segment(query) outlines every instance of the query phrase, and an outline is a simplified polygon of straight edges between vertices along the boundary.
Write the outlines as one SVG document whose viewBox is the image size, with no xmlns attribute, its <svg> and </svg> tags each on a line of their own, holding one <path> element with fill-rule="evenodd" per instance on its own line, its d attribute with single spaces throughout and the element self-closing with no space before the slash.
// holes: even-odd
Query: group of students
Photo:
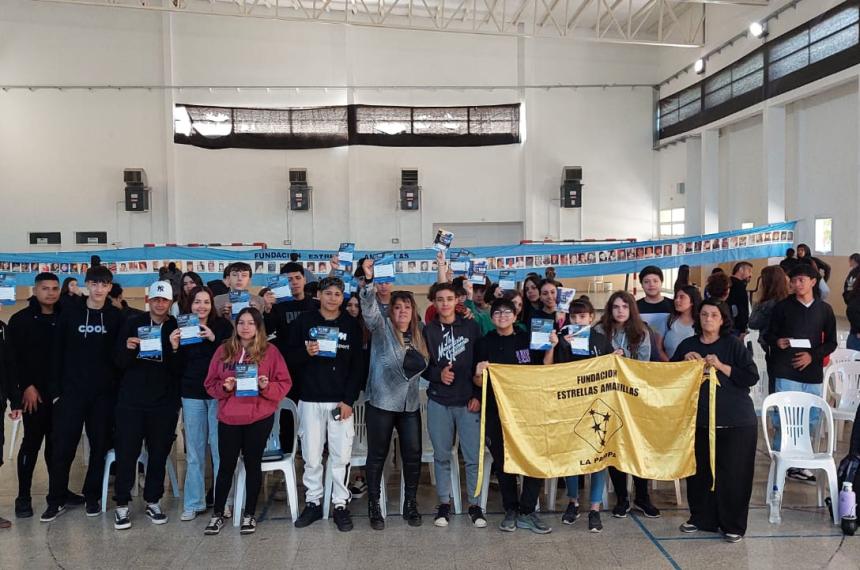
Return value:
<svg viewBox="0 0 860 570">
<path fill-rule="evenodd" d="M 349 297 L 343 281 L 331 274 L 310 287 L 303 267 L 294 261 L 283 265 L 292 298 L 278 303 L 268 289 L 233 307 L 230 292 L 247 292 L 253 271 L 242 261 L 228 266 L 223 281 L 204 285 L 196 273 L 182 274 L 174 296 L 174 281 L 156 281 L 149 289 L 149 311 L 136 311 L 108 298 L 113 285 L 111 271 L 99 264 L 86 271 L 87 296 L 61 303 L 58 277 L 49 273 L 38 274 L 29 304 L 0 328 L 3 400 L 12 402 L 12 417 L 24 417 L 24 439 L 18 456 L 19 492 L 15 507 L 17 517 L 33 516 L 30 490 L 34 466 L 43 441 L 49 476 L 48 505 L 40 520 L 52 522 L 71 505 L 84 504 L 87 516 L 99 516 L 105 453 L 116 449 L 114 525 L 118 529 L 131 528 L 130 501 L 142 448 L 146 450 L 145 515 L 157 525 L 168 521 L 159 503 L 163 494 L 166 460 L 174 442 L 179 410 L 183 413 L 187 460 L 182 521 L 213 509 L 205 534 L 219 534 L 233 508 L 242 509 L 240 533 L 254 533 L 256 504 L 262 482 L 261 463 L 283 397 L 298 401 L 298 431 L 304 468 L 305 506 L 294 526 L 304 528 L 323 518 L 324 449 L 332 479 L 333 521 L 341 532 L 353 529 L 347 476 L 354 434 L 353 406 L 364 391 L 367 438 L 368 516 L 372 529 L 386 527 L 379 503 L 383 471 L 393 434 L 397 430 L 405 489 L 403 517 L 411 527 L 423 524 L 417 503 L 422 448 L 421 379 L 427 380 L 427 430 L 433 446 L 437 498 L 434 526 L 447 527 L 451 516 L 451 465 L 455 440 L 463 455 L 468 489 L 477 488 L 479 447 L 488 444 L 505 511 L 500 530 L 552 531 L 535 511 L 542 481 L 525 476 L 519 491 L 517 475 L 505 472 L 501 420 L 490 383 L 485 402 L 481 398 L 483 372 L 490 364 L 547 365 L 615 353 L 631 359 L 659 361 L 702 360 L 717 371 L 717 489 L 712 491 L 708 455 L 707 382 L 701 387 L 695 445 L 698 469 L 687 485 L 691 515 L 682 532 L 719 531 L 732 543 L 744 536 L 753 478 L 757 421 L 748 390 L 760 377 L 743 339 L 749 325 L 760 329 L 774 390 L 812 391 L 822 381 L 823 359 L 836 347 L 833 311 L 813 293 L 819 274 L 807 263 L 792 268 L 788 276 L 777 266 L 762 271 L 762 295 L 750 316 L 747 291 L 752 265 L 738 262 L 730 277 L 718 272 L 709 277 L 704 298 L 682 271 L 673 300 L 663 297 L 663 273 L 654 265 L 637 275 L 646 296 L 638 301 L 626 290 L 612 293 L 599 320 L 588 298 L 575 299 L 564 313 L 557 304 L 558 283 L 553 275 L 528 274 L 520 291 L 504 291 L 495 283 L 476 284 L 452 275 L 442 253 L 438 254 L 439 276 L 428 295 L 431 304 L 421 322 L 414 294 L 374 280 L 373 261 L 367 257 L 356 263 L 357 293 Z M 635 499 L 630 504 L 626 474 L 612 467 L 590 475 L 588 530 L 601 532 L 600 509 L 607 470 L 617 498 L 611 515 L 623 519 L 633 507 L 648 517 L 661 516 L 649 497 L 648 481 L 634 476 Z M 91 446 L 82 497 L 69 491 L 69 472 L 84 427 Z M 531 350 L 529 322 L 536 317 L 554 322 L 549 351 Z M 568 526 L 580 517 L 578 476 L 564 478 L 569 502 L 561 519 Z M 245 505 L 231 505 L 230 489 L 240 454 L 246 474 Z M 191 313 L 199 317 L 199 342 L 185 344 L 175 317 Z M 592 325 L 586 355 L 573 353 L 569 325 Z M 282 452 L 291 452 L 292 420 L 279 422 Z M 474 527 L 487 527 L 484 511 L 474 501 L 467 510 Z M 214 476 L 214 490 L 205 488 L 208 449 Z M 480 442 L 480 407 L 486 410 L 486 442 Z M 788 339 L 807 339 L 811 348 L 793 348 Z M 256 365 L 255 385 L 248 385 L 247 365 Z"/>
</svg>

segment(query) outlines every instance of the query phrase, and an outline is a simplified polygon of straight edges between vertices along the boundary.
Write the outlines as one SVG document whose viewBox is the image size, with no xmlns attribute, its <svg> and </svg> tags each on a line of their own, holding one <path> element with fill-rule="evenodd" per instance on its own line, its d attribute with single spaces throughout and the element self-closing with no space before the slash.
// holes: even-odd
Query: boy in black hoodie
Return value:
<svg viewBox="0 0 860 570">
<path fill-rule="evenodd" d="M 48 389 L 53 406 L 53 423 L 52 430 L 53 448 L 49 478 L 48 506 L 39 519 L 43 522 L 51 522 L 64 512 L 68 497 L 69 472 L 85 425 L 90 446 L 89 464 L 83 488 L 87 516 L 97 516 L 101 512 L 100 501 L 105 456 L 112 424 L 118 371 L 114 362 L 114 348 L 122 321 L 121 313 L 106 300 L 114 277 L 106 267 L 100 265 L 88 268 L 85 279 L 89 295 L 79 301 L 66 304 L 57 320 L 53 349 L 51 381 Z"/>
<path fill-rule="evenodd" d="M 59 311 L 60 283 L 56 274 L 44 272 L 36 276 L 33 291 L 34 295 L 28 300 L 28 306 L 13 315 L 9 322 L 10 347 L 16 362 L 15 376 L 18 392 L 22 394 L 21 409 L 23 413 L 24 436 L 17 458 L 17 467 L 19 490 L 15 503 L 16 518 L 33 517 L 31 487 L 34 470 L 43 441 L 45 445 L 44 458 L 50 472 L 53 447 L 51 435 L 53 406 L 49 394 L 48 384 L 51 373 L 51 357 Z M 66 504 L 83 504 L 84 498 L 69 492 Z"/>
<path fill-rule="evenodd" d="M 350 514 L 346 507 L 351 495 L 346 485 L 347 466 L 350 462 L 354 432 L 352 408 L 359 395 L 363 373 L 362 354 L 363 338 L 357 320 L 342 310 L 344 282 L 336 277 L 326 277 L 320 281 L 320 309 L 302 313 L 292 324 L 286 358 L 295 382 L 300 384 L 301 399 L 298 406 L 302 455 L 305 462 L 303 480 L 306 490 L 305 509 L 295 523 L 296 528 L 306 527 L 323 517 L 324 471 L 322 461 L 323 447 L 328 443 L 328 459 L 333 481 L 331 500 L 334 506 L 333 518 L 340 531 L 350 531 L 353 527 Z M 325 335 L 326 328 L 331 335 L 336 328 L 337 340 Z"/>
<path fill-rule="evenodd" d="M 837 344 L 835 316 L 830 305 L 815 297 L 814 290 L 820 275 L 810 264 L 800 263 L 792 269 L 789 276 L 794 294 L 776 304 L 773 310 L 769 327 L 764 337 L 771 349 L 771 368 L 775 378 L 776 392 L 796 391 L 822 395 L 823 369 L 823 359 L 836 349 Z M 808 469 L 788 469 L 787 476 L 799 480 L 813 480 L 814 476 Z M 809 420 L 813 434 L 817 425 L 819 409 L 812 409 Z M 774 449 L 780 449 L 781 435 L 776 416 L 773 423 L 777 429 L 774 441 Z"/>
<path fill-rule="evenodd" d="M 456 313 L 457 297 L 455 287 L 450 283 L 437 283 L 432 286 L 430 295 L 437 310 L 437 318 L 422 329 L 429 352 L 429 366 L 426 372 L 430 385 L 428 389 L 427 424 L 434 451 L 434 467 L 439 503 L 434 521 L 435 526 L 446 527 L 449 523 L 451 492 L 459 493 L 461 489 L 451 489 L 450 475 L 455 432 L 459 437 L 459 445 L 464 457 L 467 485 L 470 497 L 477 484 L 479 447 L 482 443 L 480 439 L 480 391 L 473 381 L 475 370 L 474 349 L 481 332 L 474 320 L 467 320 Z M 484 528 L 487 524 L 480 505 L 470 504 L 469 514 L 474 526 Z"/>
<path fill-rule="evenodd" d="M 3 466 L 3 448 L 4 442 L 3 417 L 5 413 L 7 399 L 9 401 L 13 410 L 10 415 L 10 419 L 16 421 L 21 418 L 21 395 L 13 378 L 15 373 L 11 347 L 9 343 L 8 327 L 0 320 L 0 466 Z M 11 528 L 11 521 L 0 517 L 0 528 Z"/>
<path fill-rule="evenodd" d="M 138 457 L 145 441 L 148 457 L 143 497 L 146 503 L 145 514 L 153 524 L 165 524 L 169 518 L 161 509 L 159 503 L 164 491 L 165 469 L 167 459 L 174 440 L 180 402 L 180 383 L 177 369 L 180 361 L 177 355 L 180 339 L 176 321 L 169 312 L 173 297 L 172 287 L 169 281 L 157 281 L 149 287 L 149 312 L 127 320 L 117 340 L 116 360 L 123 373 L 120 383 L 116 411 L 116 477 L 115 484 L 116 506 L 114 526 L 118 531 L 131 528 L 128 505 L 131 499 L 131 491 L 137 472 Z M 151 336 L 142 337 L 142 327 L 148 328 Z"/>
</svg>

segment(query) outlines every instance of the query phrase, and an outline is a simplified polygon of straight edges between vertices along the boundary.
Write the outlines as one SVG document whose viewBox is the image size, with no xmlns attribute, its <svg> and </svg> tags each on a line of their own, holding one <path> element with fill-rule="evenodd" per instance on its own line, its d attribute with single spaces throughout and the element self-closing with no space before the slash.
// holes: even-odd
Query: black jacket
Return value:
<svg viewBox="0 0 860 570">
<path fill-rule="evenodd" d="M 775 378 L 783 378 L 803 383 L 820 384 L 823 379 L 823 359 L 837 348 L 837 344 L 835 316 L 830 305 L 816 298 L 808 308 L 799 301 L 792 295 L 775 305 L 769 326 L 764 338 L 771 349 L 771 368 Z M 808 339 L 812 348 L 791 348 L 781 349 L 776 345 L 779 338 L 800 339 Z M 796 369 L 791 365 L 794 354 L 808 352 L 812 357 L 812 362 L 802 371 Z"/>
<path fill-rule="evenodd" d="M 480 329 L 473 319 L 465 319 L 460 315 L 456 315 L 455 321 L 450 324 L 442 324 L 438 318 L 424 326 L 423 332 L 429 353 L 429 365 L 425 373 L 430 383 L 428 390 L 428 398 L 439 404 L 447 406 L 465 406 L 471 398 L 480 398 L 480 390 L 472 383 L 476 364 L 474 352 L 477 341 L 480 337 Z M 451 385 L 444 384 L 441 379 L 441 372 L 449 363 L 453 363 L 454 380 Z"/>
<path fill-rule="evenodd" d="M 229 288 L 224 283 L 222 279 L 218 279 L 207 282 L 206 286 L 210 289 L 213 295 L 213 298 L 220 295 L 229 293 Z"/>
<path fill-rule="evenodd" d="M 86 299 L 82 298 L 79 302 L 66 302 L 56 322 L 49 392 L 51 399 L 71 394 L 84 398 L 89 398 L 105 394 L 114 395 L 119 374 L 115 361 L 116 342 L 123 320 L 120 312 L 106 300 L 104 306 L 99 310 L 87 308 Z"/>
<path fill-rule="evenodd" d="M 30 297 L 28 306 L 13 315 L 8 324 L 9 348 L 14 358 L 14 381 L 20 394 L 32 385 L 41 393 L 43 400 L 49 396 L 49 380 L 52 372 L 51 361 L 57 321 L 61 309 L 59 303 L 55 304 L 53 314 L 43 314 L 41 306 L 35 297 Z"/>
<path fill-rule="evenodd" d="M 10 402 L 12 409 L 21 409 L 21 392 L 17 389 L 17 385 L 14 379 L 14 361 L 12 357 L 12 349 L 9 339 L 9 330 L 5 323 L 0 320 L 0 414 L 5 409 L 7 398 Z M 2 438 L 0 438 L 0 451 L 2 451 Z M 2 465 L 2 457 L 0 457 L 0 465 Z"/>
<path fill-rule="evenodd" d="M 363 336 L 357 320 L 343 310 L 335 320 L 326 320 L 318 309 L 301 313 L 291 325 L 286 359 L 294 385 L 298 387 L 295 396 L 304 401 L 333 403 L 341 402 L 352 406 L 359 395 L 363 377 Z M 306 350 L 306 341 L 312 340 L 310 329 L 319 326 L 339 328 L 339 339 L 335 358 L 320 356 L 311 357 Z"/>
<path fill-rule="evenodd" d="M 127 338 L 138 337 L 138 328 L 142 326 L 150 326 L 152 322 L 149 313 L 128 318 L 122 328 L 122 332 L 118 335 L 116 349 L 116 364 L 123 371 L 119 386 L 119 391 L 117 401 L 118 405 L 134 408 L 151 408 L 165 406 L 180 406 L 179 360 L 170 345 L 169 336 L 177 327 L 176 320 L 171 316 L 162 323 L 161 335 L 162 349 L 162 360 L 138 358 L 139 348 L 127 349 Z"/>
<path fill-rule="evenodd" d="M 589 355 L 574 355 L 570 345 L 562 335 L 559 335 L 559 341 L 554 349 L 553 360 L 556 364 L 583 360 L 613 353 L 614 350 L 610 341 L 605 335 L 595 330 L 592 325 L 589 337 Z"/>
<path fill-rule="evenodd" d="M 319 309 L 319 302 L 315 299 L 308 296 L 301 300 L 285 301 L 274 305 L 269 316 L 269 324 L 267 324 L 267 331 L 270 335 L 272 332 L 276 335 L 272 342 L 276 345 L 285 357 L 289 349 L 290 335 L 290 329 L 293 322 L 304 312 Z M 274 326 L 274 331 L 269 330 L 269 326 Z"/>
<path fill-rule="evenodd" d="M 731 366 L 731 375 L 727 376 L 721 372 L 717 372 L 719 384 L 716 390 L 716 427 L 729 427 L 755 426 L 758 422 L 753 403 L 749 396 L 750 388 L 759 381 L 759 374 L 750 352 L 738 338 L 731 335 L 723 335 L 716 342 L 709 344 L 702 343 L 699 336 L 690 337 L 682 341 L 673 356 L 672 361 L 678 362 L 683 360 L 687 353 L 695 352 L 704 357 L 713 353 L 722 363 Z M 708 380 L 701 385 L 699 394 L 696 426 L 701 427 L 708 427 L 709 408 L 709 390 L 710 384 Z"/>
<path fill-rule="evenodd" d="M 733 322 L 733 330 L 739 333 L 747 332 L 750 312 L 749 305 L 749 297 L 747 291 L 747 282 L 736 278 L 737 277 L 731 277 L 732 284 L 727 301 L 729 305 Z"/>
<path fill-rule="evenodd" d="M 848 275 L 847 275 L 843 284 L 843 291 L 842 295 L 844 300 L 847 305 L 850 299 L 852 290 L 854 289 L 855 283 L 858 277 L 860 277 L 860 266 L 857 266 L 849 271 Z"/>
<path fill-rule="evenodd" d="M 208 326 L 215 336 L 215 340 L 211 342 L 206 339 L 199 343 L 181 346 L 176 354 L 178 360 L 177 367 L 180 376 L 181 398 L 200 399 L 211 399 L 204 387 L 204 382 L 206 378 L 211 360 L 218 347 L 232 335 L 233 325 L 231 321 L 224 318 L 212 315 L 208 320 Z"/>
<path fill-rule="evenodd" d="M 527 365 L 543 365 L 543 351 L 535 351 L 530 349 L 530 333 L 514 326 L 514 333 L 503 337 L 495 329 L 477 341 L 475 351 L 475 364 L 485 361 L 498 364 Z M 487 387 L 487 398 L 485 402 L 489 412 L 498 413 L 491 380 Z"/>
</svg>

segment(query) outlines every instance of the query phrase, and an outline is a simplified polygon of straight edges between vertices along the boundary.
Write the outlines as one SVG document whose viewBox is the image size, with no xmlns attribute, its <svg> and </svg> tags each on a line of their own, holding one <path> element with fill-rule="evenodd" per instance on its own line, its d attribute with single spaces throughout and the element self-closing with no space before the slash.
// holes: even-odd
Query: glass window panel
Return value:
<svg viewBox="0 0 860 570">
<path fill-rule="evenodd" d="M 811 27 L 810 32 L 810 42 L 815 42 L 840 30 L 854 23 L 858 22 L 858 6 L 852 6 L 834 14 L 823 21 Z"/>
<path fill-rule="evenodd" d="M 803 50 L 778 61 L 770 65 L 769 70 L 769 80 L 774 80 L 789 74 L 802 68 L 808 65 L 808 50 Z"/>
<path fill-rule="evenodd" d="M 173 116 L 174 120 L 174 132 L 186 136 L 190 136 L 192 131 L 192 123 L 186 107 L 177 105 L 174 108 Z"/>
<path fill-rule="evenodd" d="M 701 109 L 701 103 L 698 99 L 693 102 L 683 107 L 679 111 L 679 121 L 684 120 L 697 114 Z"/>
<path fill-rule="evenodd" d="M 857 44 L 860 31 L 856 25 L 852 26 L 811 45 L 809 49 L 810 53 L 810 64 L 845 50 Z"/>
<path fill-rule="evenodd" d="M 660 227 L 660 234 L 666 236 L 671 235 L 672 224 L 661 224 Z"/>
<path fill-rule="evenodd" d="M 291 130 L 290 121 L 290 110 L 274 110 L 256 109 L 236 108 L 234 111 L 234 132 L 244 134 L 290 134 Z"/>
<path fill-rule="evenodd" d="M 677 110 L 679 106 L 679 96 L 673 96 L 668 98 L 667 98 L 660 101 L 660 114 L 663 115 Z"/>
<path fill-rule="evenodd" d="M 685 228 L 685 224 L 683 223 L 674 223 L 676 224 L 672 224 L 672 235 L 675 236 L 680 236 L 684 235 Z"/>
<path fill-rule="evenodd" d="M 215 107 L 187 107 L 187 112 L 191 118 L 193 129 L 203 136 L 212 137 L 226 136 L 230 134 L 232 130 L 232 120 L 231 109 L 227 109 Z"/>
<path fill-rule="evenodd" d="M 763 86 L 764 71 L 760 69 L 760 71 L 753 73 L 742 78 L 732 84 L 732 95 L 733 97 Z"/>
<path fill-rule="evenodd" d="M 754 223 L 752 222 L 742 222 L 741 225 L 741 229 L 750 229 L 754 227 Z"/>
<path fill-rule="evenodd" d="M 671 221 L 676 222 L 685 222 L 685 208 L 674 208 L 671 212 Z"/>
<path fill-rule="evenodd" d="M 815 221 L 815 252 L 827 254 L 832 252 L 832 218 L 817 218 Z"/>
<path fill-rule="evenodd" d="M 760 52 L 740 62 L 731 68 L 732 80 L 736 80 L 747 75 L 763 68 L 763 52 Z"/>
<path fill-rule="evenodd" d="M 328 107 L 308 109 L 292 109 L 291 114 L 292 133 L 306 135 L 308 134 L 329 135 L 335 134 L 347 136 L 348 132 L 347 117 L 347 109 L 344 105 L 340 107 Z"/>
<path fill-rule="evenodd" d="M 715 75 L 707 80 L 705 86 L 705 93 L 707 94 L 718 90 L 730 84 L 732 77 L 732 73 L 731 68 Z"/>
<path fill-rule="evenodd" d="M 672 221 L 672 210 L 668 209 L 664 210 L 660 210 L 659 215 L 659 219 L 660 223 L 668 223 Z"/>
<path fill-rule="evenodd" d="M 797 51 L 808 45 L 808 31 L 804 30 L 796 35 L 781 41 L 776 41 L 770 49 L 770 61 L 773 62 Z"/>
<path fill-rule="evenodd" d="M 684 91 L 680 95 L 679 105 L 682 107 L 692 102 L 700 99 L 701 94 L 699 86 L 695 86 Z"/>
<path fill-rule="evenodd" d="M 413 128 L 415 134 L 463 135 L 468 134 L 468 112 L 466 108 L 415 108 L 413 112 Z"/>
<path fill-rule="evenodd" d="M 676 111 L 670 114 L 665 115 L 660 118 L 660 128 L 668 127 L 677 123 L 678 121 L 678 112 Z"/>
<path fill-rule="evenodd" d="M 705 107 L 710 108 L 714 107 L 731 99 L 732 95 L 732 85 L 730 84 L 705 96 Z"/>
<path fill-rule="evenodd" d="M 357 107 L 356 112 L 356 129 L 359 134 L 394 135 L 411 133 L 411 109 L 407 107 Z"/>
<path fill-rule="evenodd" d="M 506 134 L 519 137 L 519 105 L 507 105 L 505 106 L 479 107 L 471 107 L 469 110 L 469 125 L 468 132 L 474 135 Z"/>
</svg>

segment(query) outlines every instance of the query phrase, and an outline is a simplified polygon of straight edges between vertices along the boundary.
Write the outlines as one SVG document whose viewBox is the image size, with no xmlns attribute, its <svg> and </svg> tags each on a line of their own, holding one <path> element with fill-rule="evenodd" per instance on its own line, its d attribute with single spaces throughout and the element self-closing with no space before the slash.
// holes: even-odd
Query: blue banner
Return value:
<svg viewBox="0 0 860 570">
<path fill-rule="evenodd" d="M 542 274 L 546 267 L 554 266 L 558 278 L 565 278 L 634 273 L 648 265 L 670 268 L 685 264 L 694 266 L 770 257 L 781 257 L 793 243 L 796 222 L 791 221 L 742 230 L 642 242 L 605 242 L 592 244 L 536 243 L 479 247 L 459 251 L 455 242 L 448 256 L 460 251 L 473 260 L 486 261 L 487 275 L 496 282 L 500 271 L 514 271 L 518 281 L 531 272 Z M 181 271 L 195 271 L 206 281 L 220 279 L 227 264 L 243 260 L 253 268 L 253 285 L 265 286 L 271 276 L 279 274 L 280 266 L 290 261 L 290 254 L 297 253 L 302 266 L 320 276 L 330 272 L 330 259 L 338 250 L 285 250 L 279 249 L 229 250 L 201 247 L 145 247 L 92 251 L 41 253 L 0 253 L 0 273 L 15 274 L 19 286 L 32 285 L 36 274 L 45 270 L 55 273 L 62 279 L 71 276 L 81 280 L 89 267 L 91 255 L 98 255 L 115 275 L 115 281 L 125 286 L 147 286 L 157 279 L 159 269 L 173 261 Z M 436 249 L 427 248 L 381 252 L 356 251 L 355 259 L 375 253 L 388 253 L 395 258 L 396 283 L 403 285 L 432 284 L 436 279 Z"/>
</svg>

